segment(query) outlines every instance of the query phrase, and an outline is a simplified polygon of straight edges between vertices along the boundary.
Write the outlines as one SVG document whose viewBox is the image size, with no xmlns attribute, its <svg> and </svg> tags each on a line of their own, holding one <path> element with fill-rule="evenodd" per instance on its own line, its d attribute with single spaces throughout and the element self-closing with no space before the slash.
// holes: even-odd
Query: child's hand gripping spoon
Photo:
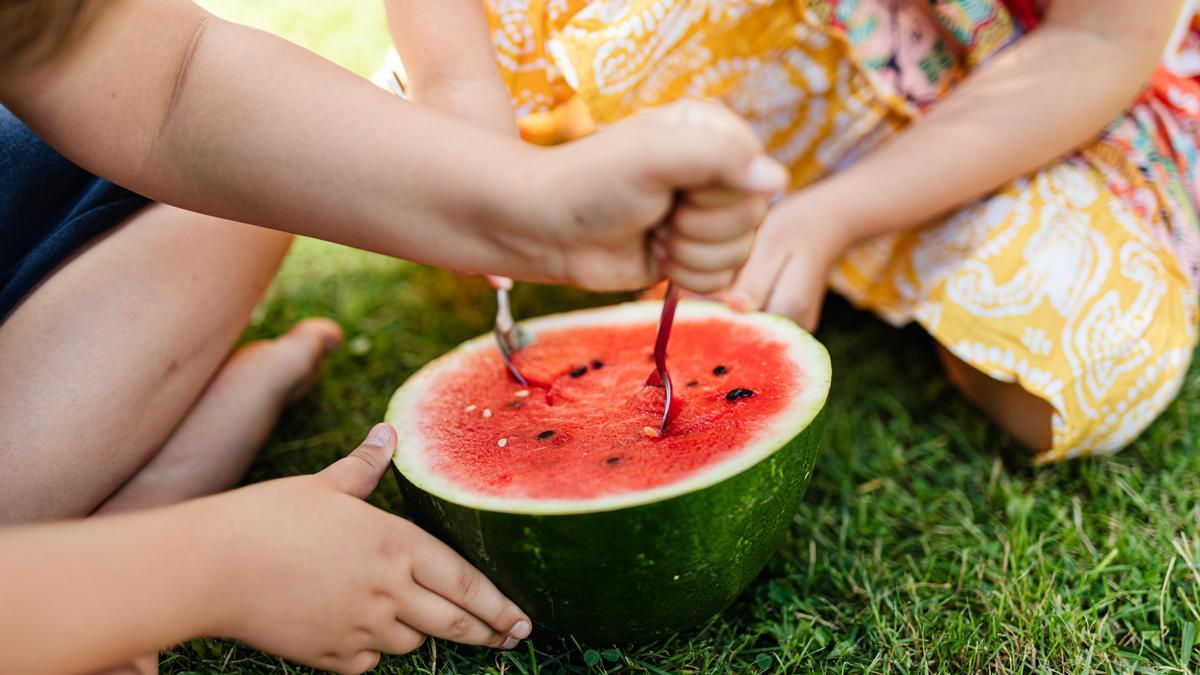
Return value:
<svg viewBox="0 0 1200 675">
<path fill-rule="evenodd" d="M 487 275 L 487 280 L 497 292 L 497 313 L 493 330 L 502 359 L 507 369 L 514 379 L 522 386 L 528 386 L 528 382 L 516 368 L 512 361 L 512 355 L 517 351 L 530 344 L 532 339 L 514 320 L 511 313 L 508 293 L 512 286 L 512 280 L 506 277 Z"/>
<path fill-rule="evenodd" d="M 648 377 L 646 385 L 663 387 L 665 391 L 665 402 L 659 434 L 665 434 L 669 424 L 672 401 L 672 384 L 666 365 L 667 347 L 675 313 L 679 298 L 679 289 L 674 282 L 670 282 L 667 288 L 655 343 L 654 355 L 656 370 Z"/>
</svg>

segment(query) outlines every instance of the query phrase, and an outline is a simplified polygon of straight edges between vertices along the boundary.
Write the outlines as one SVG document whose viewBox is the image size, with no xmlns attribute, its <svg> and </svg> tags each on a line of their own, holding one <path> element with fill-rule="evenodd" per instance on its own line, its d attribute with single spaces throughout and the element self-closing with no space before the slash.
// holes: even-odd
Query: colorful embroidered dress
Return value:
<svg viewBox="0 0 1200 675">
<path fill-rule="evenodd" d="M 1014 381 L 1053 405 L 1053 448 L 1038 458 L 1043 461 L 1119 450 L 1144 429 L 1177 393 L 1197 342 L 1200 233 L 1195 207 L 1200 188 L 1196 171 L 1200 103 L 1198 35 L 1187 24 L 1144 95 L 1094 142 L 1078 152 L 1012 182 L 990 196 L 926 226 L 867 242 L 847 252 L 829 280 L 834 290 L 897 326 L 915 320 L 959 358 L 1000 380 Z M 925 7 L 899 0 L 487 0 L 499 63 L 527 129 L 535 127 L 568 104 L 583 107 L 598 124 L 611 123 L 638 110 L 683 97 L 716 97 L 750 121 L 773 155 L 791 168 L 795 189 L 845 167 L 912 122 L 972 70 L 1035 28 L 1041 11 L 1036 0 L 940 0 Z"/>
</svg>

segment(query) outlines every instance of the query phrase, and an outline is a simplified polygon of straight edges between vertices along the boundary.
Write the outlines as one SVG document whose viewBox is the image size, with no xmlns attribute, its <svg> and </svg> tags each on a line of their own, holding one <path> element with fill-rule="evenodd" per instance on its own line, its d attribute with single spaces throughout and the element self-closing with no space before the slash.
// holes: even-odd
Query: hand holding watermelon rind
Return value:
<svg viewBox="0 0 1200 675">
<path fill-rule="evenodd" d="M 204 633 L 233 637 L 256 647 L 315 667 L 340 672 L 362 672 L 373 668 L 383 653 L 405 653 L 419 647 L 428 635 L 464 643 L 509 649 L 531 633 L 530 619 L 456 552 L 407 520 L 375 508 L 362 501 L 375 488 L 396 448 L 396 431 L 380 423 L 354 452 L 318 474 L 270 481 L 196 503 L 209 511 L 199 522 L 218 527 L 231 552 L 221 582 L 228 590 L 208 603 L 215 617 Z"/>
</svg>

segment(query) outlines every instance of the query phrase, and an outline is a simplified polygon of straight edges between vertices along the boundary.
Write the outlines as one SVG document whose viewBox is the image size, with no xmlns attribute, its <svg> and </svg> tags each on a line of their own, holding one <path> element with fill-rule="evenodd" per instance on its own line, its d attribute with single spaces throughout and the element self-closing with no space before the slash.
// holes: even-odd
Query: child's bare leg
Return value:
<svg viewBox="0 0 1200 675">
<path fill-rule="evenodd" d="M 289 236 L 157 205 L 147 208 L 81 252 L 39 287 L 0 327 L 0 425 L 5 431 L 0 437 L 0 523 L 88 515 L 143 469 L 176 432 L 221 367 L 287 249 Z M 262 389 L 284 397 L 279 378 L 262 377 Z M 197 451 L 220 454 L 224 449 L 191 447 Z M 256 427 L 246 429 L 247 436 L 262 436 Z M 243 452 L 248 443 L 232 443 Z M 233 466 L 227 457 L 216 463 Z"/>
<path fill-rule="evenodd" d="M 233 487 L 241 480 L 258 450 L 262 447 L 284 407 L 306 391 L 313 382 L 324 355 L 341 343 L 341 332 L 337 324 L 327 319 L 313 318 L 301 322 L 280 338 L 248 344 L 235 351 L 170 438 L 153 458 L 100 507 L 97 513 L 111 513 L 158 506 L 216 493 Z"/>
<path fill-rule="evenodd" d="M 939 357 L 950 381 L 974 404 L 1012 436 L 1035 452 L 1042 452 L 1050 449 L 1052 442 L 1051 416 L 1054 410 L 1046 401 L 1030 393 L 1017 384 L 999 381 L 975 369 L 938 344 L 937 349 Z"/>
<path fill-rule="evenodd" d="M 252 343 L 239 348 L 223 366 L 194 407 L 158 453 L 98 509 L 96 514 L 108 514 L 164 505 L 225 490 L 239 482 L 260 446 L 264 443 L 284 405 L 308 389 L 315 377 L 323 355 L 340 343 L 341 331 L 334 322 L 324 319 L 306 319 L 277 339 Z M 153 675 L 158 672 L 158 654 L 150 654 L 102 675 Z"/>
</svg>

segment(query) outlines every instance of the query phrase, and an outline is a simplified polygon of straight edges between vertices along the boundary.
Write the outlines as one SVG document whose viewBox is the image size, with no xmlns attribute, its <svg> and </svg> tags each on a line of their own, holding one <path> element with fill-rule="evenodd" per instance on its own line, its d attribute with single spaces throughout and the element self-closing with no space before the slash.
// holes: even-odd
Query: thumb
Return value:
<svg viewBox="0 0 1200 675">
<path fill-rule="evenodd" d="M 374 490 L 387 467 L 395 450 L 397 437 L 396 431 L 388 424 L 381 423 L 374 426 L 366 439 L 347 456 L 339 460 L 319 473 L 317 477 L 335 489 L 349 495 L 364 499 Z"/>
<path fill-rule="evenodd" d="M 649 127 L 650 135 L 642 139 L 642 146 L 649 151 L 642 156 L 651 158 L 651 176 L 667 187 L 688 190 L 716 188 L 716 193 L 749 194 L 771 195 L 785 188 L 789 177 L 787 169 L 763 153 L 761 143 L 745 120 L 718 103 L 709 101 L 682 100 L 667 106 L 644 113 L 641 122 Z M 726 194 L 718 202 L 729 202 L 730 195 Z"/>
</svg>

